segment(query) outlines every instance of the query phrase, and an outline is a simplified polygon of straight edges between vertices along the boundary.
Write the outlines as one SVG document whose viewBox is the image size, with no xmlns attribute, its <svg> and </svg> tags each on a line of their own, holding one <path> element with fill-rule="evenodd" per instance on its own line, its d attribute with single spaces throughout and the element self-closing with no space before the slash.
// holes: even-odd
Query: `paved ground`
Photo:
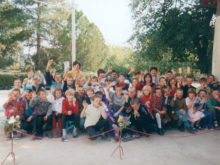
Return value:
<svg viewBox="0 0 220 165">
<path fill-rule="evenodd" d="M 117 145 L 117 143 L 113 141 L 101 141 L 91 142 L 88 140 L 76 142 L 59 142 L 39 140 L 33 141 L 28 137 L 15 141 L 15 151 L 17 163 L 19 165 L 58 165 L 62 164 L 69 165 L 77 164 L 78 165 L 110 165 L 114 164 L 127 165 L 131 165 L 135 164 L 142 165 L 146 164 L 161 165 L 167 164 L 172 165 L 187 165 L 185 164 L 194 165 L 219 165 L 220 159 L 219 155 L 220 151 L 220 131 L 215 131 L 217 132 L 186 138 L 178 138 L 174 139 L 157 137 L 151 137 L 147 138 L 145 137 L 129 142 L 123 142 L 122 144 L 124 151 L 124 155 L 123 160 L 120 160 L 118 151 L 112 158 L 111 154 Z M 1 162 L 10 150 L 10 141 L 5 138 L 4 136 L 0 136 L 0 160 Z M 188 135 L 188 133 L 181 133 L 177 130 L 173 130 L 165 133 L 168 135 L 176 136 L 183 135 Z M 3 102 L 5 101 L 7 92 L 0 91 L 0 109 Z M 0 121 L 4 119 L 3 113 L 0 113 Z M 1 124 L 0 129 L 0 134 L 2 135 L 3 131 Z M 12 164 L 10 159 L 6 164 Z"/>
</svg>

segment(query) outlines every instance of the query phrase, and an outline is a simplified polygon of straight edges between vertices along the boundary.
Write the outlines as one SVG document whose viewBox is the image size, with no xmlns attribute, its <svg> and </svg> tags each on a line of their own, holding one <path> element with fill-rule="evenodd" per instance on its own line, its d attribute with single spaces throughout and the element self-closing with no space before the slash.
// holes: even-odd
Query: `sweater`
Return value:
<svg viewBox="0 0 220 165">
<path fill-rule="evenodd" d="M 79 104 L 77 100 L 76 99 L 75 105 L 71 104 L 73 105 L 70 105 L 67 98 L 65 98 L 64 100 L 63 98 L 62 105 L 62 113 L 66 115 L 68 115 L 68 112 L 71 111 L 73 115 L 74 114 L 77 114 L 79 111 Z"/>
</svg>

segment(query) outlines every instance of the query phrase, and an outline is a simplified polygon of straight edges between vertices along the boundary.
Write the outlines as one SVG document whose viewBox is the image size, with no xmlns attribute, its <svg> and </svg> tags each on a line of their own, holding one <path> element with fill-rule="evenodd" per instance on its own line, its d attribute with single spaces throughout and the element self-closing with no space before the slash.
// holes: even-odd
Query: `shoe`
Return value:
<svg viewBox="0 0 220 165">
<path fill-rule="evenodd" d="M 164 132 L 162 128 L 159 128 L 158 130 L 158 134 L 162 136 L 164 135 Z"/>
<path fill-rule="evenodd" d="M 73 129 L 73 136 L 74 138 L 78 136 L 78 130 L 75 126 Z"/>
<path fill-rule="evenodd" d="M 62 137 L 62 141 L 65 142 L 69 141 L 68 140 L 67 137 Z"/>
<path fill-rule="evenodd" d="M 218 127 L 218 123 L 215 119 L 214 123 L 214 127 L 217 128 Z"/>
<path fill-rule="evenodd" d="M 195 134 L 195 128 L 193 127 L 194 128 L 189 128 L 189 132 L 192 134 Z"/>
<path fill-rule="evenodd" d="M 122 141 L 125 142 L 132 140 L 133 138 L 131 135 L 127 134 L 126 135 L 122 137 Z"/>
<path fill-rule="evenodd" d="M 132 138 L 140 138 L 141 135 L 139 134 L 136 134 L 132 135 Z"/>
</svg>

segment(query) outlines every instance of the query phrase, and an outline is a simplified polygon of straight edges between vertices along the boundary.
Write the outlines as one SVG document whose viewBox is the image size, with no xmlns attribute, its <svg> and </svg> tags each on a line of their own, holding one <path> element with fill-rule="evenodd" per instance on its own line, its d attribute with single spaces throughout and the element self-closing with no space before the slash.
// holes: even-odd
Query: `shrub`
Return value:
<svg viewBox="0 0 220 165">
<path fill-rule="evenodd" d="M 14 80 L 18 78 L 20 78 L 22 82 L 23 80 L 26 76 L 26 74 L 24 73 L 0 73 L 0 90 L 2 90 L 11 89 L 13 85 Z"/>
</svg>

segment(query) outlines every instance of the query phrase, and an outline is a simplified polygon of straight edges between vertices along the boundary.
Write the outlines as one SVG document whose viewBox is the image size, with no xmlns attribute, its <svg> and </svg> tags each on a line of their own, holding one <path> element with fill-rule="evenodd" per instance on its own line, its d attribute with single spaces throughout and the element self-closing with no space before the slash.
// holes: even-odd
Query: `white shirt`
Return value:
<svg viewBox="0 0 220 165">
<path fill-rule="evenodd" d="M 95 126 L 99 120 L 101 116 L 101 111 L 97 108 L 96 108 L 91 104 L 90 104 L 85 111 L 85 116 L 86 118 L 84 126 L 86 128 L 90 126 Z"/>
<path fill-rule="evenodd" d="M 60 113 L 62 113 L 62 102 L 64 98 L 65 97 L 58 98 L 60 99 L 55 99 L 53 95 L 51 94 L 50 93 L 47 97 L 48 101 L 52 104 L 52 111 Z"/>
</svg>

